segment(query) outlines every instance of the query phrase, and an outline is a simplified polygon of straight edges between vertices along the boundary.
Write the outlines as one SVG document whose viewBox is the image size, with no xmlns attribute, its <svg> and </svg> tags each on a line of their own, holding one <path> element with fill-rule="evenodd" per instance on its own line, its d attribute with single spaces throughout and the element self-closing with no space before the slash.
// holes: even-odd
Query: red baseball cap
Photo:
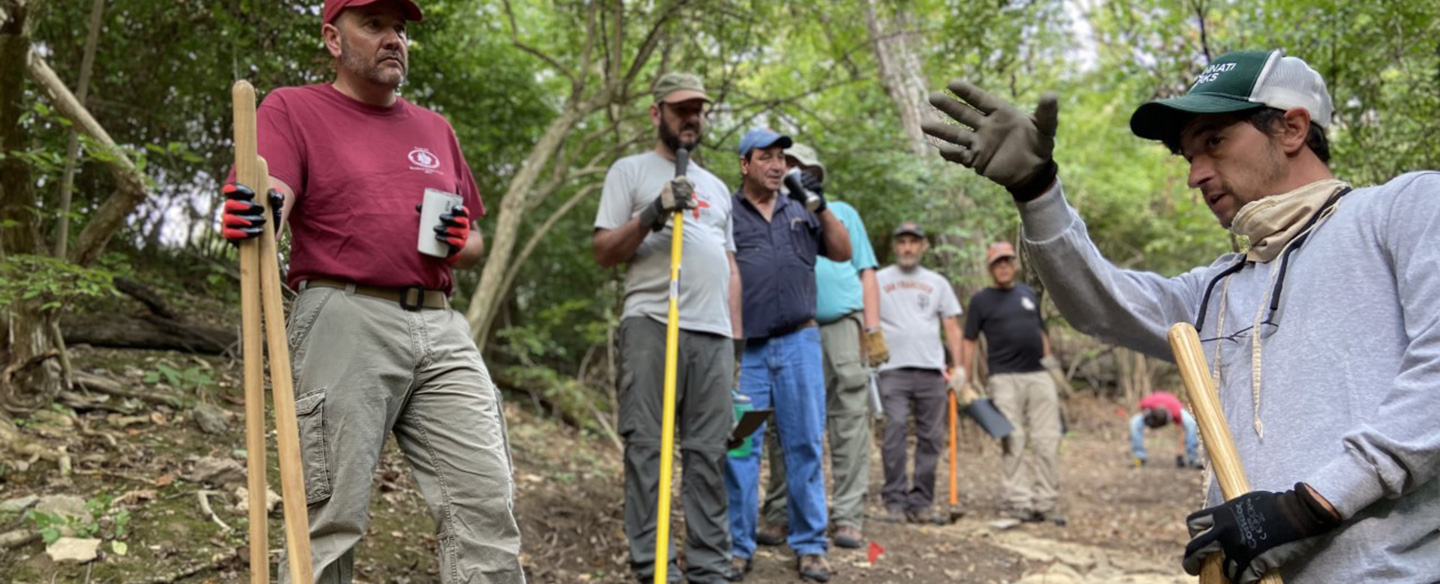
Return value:
<svg viewBox="0 0 1440 584">
<path fill-rule="evenodd" d="M 1001 259 L 1017 257 L 1013 245 L 1008 242 L 1000 241 L 992 244 L 987 250 L 987 266 Z"/>
<path fill-rule="evenodd" d="M 364 6 L 385 0 L 324 0 L 322 15 L 322 24 L 331 24 L 344 9 Z M 404 12 L 406 20 L 412 22 L 423 22 L 423 13 L 417 4 L 412 0 L 388 0 L 398 3 Z"/>
</svg>

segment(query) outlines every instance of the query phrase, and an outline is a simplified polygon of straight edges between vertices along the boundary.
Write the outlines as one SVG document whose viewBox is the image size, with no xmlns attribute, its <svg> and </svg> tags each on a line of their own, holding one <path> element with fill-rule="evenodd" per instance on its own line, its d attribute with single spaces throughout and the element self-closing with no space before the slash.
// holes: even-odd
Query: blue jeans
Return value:
<svg viewBox="0 0 1440 584">
<path fill-rule="evenodd" d="M 755 409 L 775 409 L 771 419 L 776 425 L 783 454 L 788 492 L 787 511 L 789 530 L 787 542 L 798 555 L 825 555 L 828 545 L 825 535 L 828 522 L 822 463 L 823 441 L 826 418 L 826 397 L 819 330 L 814 327 L 805 327 L 796 332 L 748 344 L 743 353 L 739 391 L 750 398 Z M 727 457 L 725 477 L 729 501 L 729 515 L 733 555 L 743 558 L 753 558 L 756 544 L 754 539 L 759 509 L 759 470 L 765 430 L 763 425 L 754 435 L 755 446 L 747 457 Z"/>
<path fill-rule="evenodd" d="M 1182 424 L 1185 437 L 1185 454 L 1187 462 L 1193 462 L 1198 460 L 1198 447 L 1197 426 L 1195 421 L 1188 411 L 1182 410 Z M 1145 427 L 1143 414 L 1137 414 L 1130 419 L 1130 427 L 1133 457 L 1142 460 L 1147 458 L 1146 449 L 1144 443 L 1144 433 Z"/>
</svg>

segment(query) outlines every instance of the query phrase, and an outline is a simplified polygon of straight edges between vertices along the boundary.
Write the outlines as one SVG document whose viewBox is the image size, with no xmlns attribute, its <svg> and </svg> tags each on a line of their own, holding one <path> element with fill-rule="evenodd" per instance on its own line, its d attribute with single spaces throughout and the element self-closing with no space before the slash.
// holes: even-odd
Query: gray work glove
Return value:
<svg viewBox="0 0 1440 584">
<path fill-rule="evenodd" d="M 1266 571 L 1279 567 L 1297 558 L 1306 556 L 1319 540 L 1319 536 L 1336 528 L 1342 520 L 1323 505 L 1304 483 L 1297 483 L 1293 490 L 1283 492 L 1253 491 L 1219 505 L 1202 510 L 1187 517 L 1187 527 L 1192 537 L 1186 548 L 1182 564 L 1187 573 L 1198 576 L 1206 556 L 1221 552 L 1222 573 L 1234 584 L 1248 584 L 1258 582 Z"/>
<path fill-rule="evenodd" d="M 695 209 L 698 205 L 694 199 L 694 183 L 684 176 L 679 176 L 667 182 L 660 195 L 649 205 L 644 208 L 640 215 L 640 222 L 654 231 L 661 231 L 665 226 L 667 221 L 677 210 L 686 209 Z"/>
<path fill-rule="evenodd" d="M 924 133 L 948 143 L 939 146 L 941 156 L 947 160 L 972 168 L 979 174 L 1006 188 L 1019 203 L 1032 200 L 1042 194 L 1052 185 L 1058 170 L 1053 160 L 1054 140 L 1058 123 L 1058 100 L 1052 92 L 1042 96 L 1033 115 L 1026 114 L 1007 102 L 990 95 L 967 81 L 955 80 L 947 87 L 958 99 L 939 92 L 929 98 L 930 103 L 962 126 L 930 120 L 922 124 Z"/>
</svg>

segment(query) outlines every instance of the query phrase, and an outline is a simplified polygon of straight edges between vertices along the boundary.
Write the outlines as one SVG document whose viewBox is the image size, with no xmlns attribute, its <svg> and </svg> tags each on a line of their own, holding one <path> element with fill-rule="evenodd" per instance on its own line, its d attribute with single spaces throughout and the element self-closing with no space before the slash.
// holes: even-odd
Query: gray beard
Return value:
<svg viewBox="0 0 1440 584">
<path fill-rule="evenodd" d="M 353 72 L 361 78 L 379 85 L 386 86 L 393 90 L 403 85 L 405 74 L 401 73 L 397 79 L 386 71 L 382 70 L 379 64 L 366 62 L 365 58 L 351 49 L 343 33 L 340 38 L 341 44 L 341 66 Z"/>
</svg>

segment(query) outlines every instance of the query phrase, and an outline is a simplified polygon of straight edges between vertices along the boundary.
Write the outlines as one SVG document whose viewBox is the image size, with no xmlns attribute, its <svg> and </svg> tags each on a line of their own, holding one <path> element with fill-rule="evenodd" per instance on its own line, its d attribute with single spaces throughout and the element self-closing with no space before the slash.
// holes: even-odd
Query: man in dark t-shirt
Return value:
<svg viewBox="0 0 1440 584">
<path fill-rule="evenodd" d="M 972 372 L 976 341 L 981 333 L 985 334 L 987 343 L 988 390 L 996 406 L 1015 427 L 1014 431 L 1002 440 L 1003 491 L 1012 516 L 1023 521 L 1050 521 L 1059 525 L 1066 524 L 1056 507 L 1059 474 L 1058 453 L 1061 430 L 1057 390 L 1053 379 L 1040 363 L 1051 351 L 1040 314 L 1038 297 L 1032 288 L 1015 280 L 1018 265 L 1013 247 L 1009 242 L 996 242 L 987 251 L 987 261 L 994 284 L 971 297 L 962 340 L 961 359 Z M 1033 464 L 1023 464 L 1027 437 L 1034 456 Z"/>
<path fill-rule="evenodd" d="M 408 67 L 407 23 L 422 20 L 420 8 L 411 0 L 324 0 L 321 32 L 338 71 L 335 82 L 272 90 L 257 111 L 258 148 L 269 165 L 271 201 L 282 199 L 279 221 L 291 227 L 288 284 L 297 289 L 288 324 L 316 582 L 341 583 L 353 578 L 353 548 L 366 532 L 371 481 L 387 434 L 393 430 L 435 521 L 442 582 L 524 583 L 519 557 L 519 530 L 513 514 L 513 478 L 500 400 L 463 315 L 450 309 L 451 269 L 475 266 L 483 256 L 483 242 L 469 216 L 485 211 L 452 127 L 444 118 L 395 95 Z M 227 184 L 223 235 L 234 242 L 253 237 L 268 227 L 249 185 Z M 457 200 L 424 238 L 418 208 L 430 190 L 448 193 Z M 444 257 L 422 253 L 417 242 L 437 240 Z"/>
</svg>

